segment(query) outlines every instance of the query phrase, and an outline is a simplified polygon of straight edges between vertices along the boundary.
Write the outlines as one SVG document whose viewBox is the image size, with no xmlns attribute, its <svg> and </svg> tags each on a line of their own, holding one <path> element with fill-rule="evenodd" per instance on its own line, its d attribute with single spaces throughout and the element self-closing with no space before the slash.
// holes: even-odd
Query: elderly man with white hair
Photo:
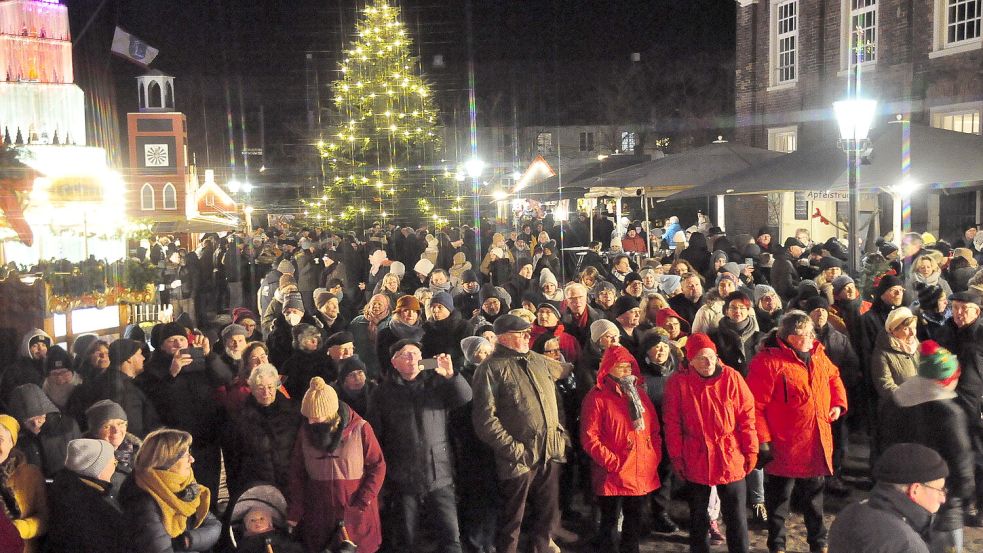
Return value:
<svg viewBox="0 0 983 553">
<path fill-rule="evenodd" d="M 250 394 L 240 411 L 236 414 L 229 432 L 229 452 L 225 458 L 230 493 L 234 498 L 251 482 L 258 481 L 271 482 L 286 494 L 290 464 L 295 439 L 302 419 L 298 404 L 283 395 L 280 389 L 280 375 L 273 365 L 266 363 L 257 366 L 252 370 L 248 378 Z"/>
<path fill-rule="evenodd" d="M 563 290 L 565 302 L 565 306 L 562 310 L 561 323 L 566 331 L 577 339 L 582 348 L 586 347 L 590 337 L 590 325 L 596 321 L 604 318 L 604 314 L 589 305 L 590 300 L 587 287 L 580 283 L 574 282 L 566 285 Z"/>
</svg>

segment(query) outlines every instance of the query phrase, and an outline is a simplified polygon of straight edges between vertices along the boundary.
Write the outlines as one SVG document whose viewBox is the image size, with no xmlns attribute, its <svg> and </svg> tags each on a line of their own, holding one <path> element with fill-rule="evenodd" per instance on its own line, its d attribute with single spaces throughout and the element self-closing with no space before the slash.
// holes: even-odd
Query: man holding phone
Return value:
<svg viewBox="0 0 983 553">
<path fill-rule="evenodd" d="M 211 349 L 208 339 L 199 332 L 192 332 L 178 323 L 169 323 L 159 326 L 160 345 L 145 365 L 145 371 L 135 378 L 135 382 L 154 406 L 163 425 L 190 433 L 193 438 L 191 453 L 195 460 L 195 474 L 198 482 L 212 490 L 218 490 L 220 467 L 220 431 L 225 421 L 224 410 L 215 398 L 215 389 L 226 382 L 218 371 L 217 356 Z"/>
<path fill-rule="evenodd" d="M 454 369 L 450 356 L 442 353 L 431 359 L 423 359 L 421 343 L 408 339 L 402 339 L 393 344 L 389 351 L 395 374 L 380 385 L 370 401 L 367 417 L 376 433 L 387 461 L 387 484 L 392 486 L 391 508 L 382 524 L 396 528 L 390 550 L 415 551 L 418 524 L 424 517 L 420 514 L 425 508 L 438 534 L 439 552 L 459 553 L 463 550 L 460 540 L 453 482 L 454 476 L 449 431 L 450 411 L 466 404 L 473 396 L 467 381 Z"/>
</svg>

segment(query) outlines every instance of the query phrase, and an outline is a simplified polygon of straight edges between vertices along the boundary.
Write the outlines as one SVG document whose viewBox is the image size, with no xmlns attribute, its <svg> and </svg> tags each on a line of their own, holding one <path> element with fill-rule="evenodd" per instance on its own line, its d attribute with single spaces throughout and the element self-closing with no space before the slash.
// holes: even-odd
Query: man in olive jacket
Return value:
<svg viewBox="0 0 983 553">
<path fill-rule="evenodd" d="M 550 535 L 558 520 L 558 476 L 569 438 L 561 423 L 563 417 L 556 399 L 555 380 L 563 375 L 564 366 L 529 350 L 530 324 L 517 316 L 506 314 L 495 320 L 494 329 L 498 339 L 494 352 L 478 368 L 472 382 L 474 394 L 472 419 L 478 437 L 494 450 L 501 500 L 496 542 L 498 553 L 516 553 L 527 499 L 532 510 L 530 537 L 535 553 L 546 553 L 549 549 Z"/>
</svg>

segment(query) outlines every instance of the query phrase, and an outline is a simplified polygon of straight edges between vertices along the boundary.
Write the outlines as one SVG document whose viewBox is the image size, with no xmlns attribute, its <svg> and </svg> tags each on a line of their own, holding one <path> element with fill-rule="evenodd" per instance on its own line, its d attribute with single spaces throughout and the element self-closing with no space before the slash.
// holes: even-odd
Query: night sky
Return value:
<svg viewBox="0 0 983 553">
<path fill-rule="evenodd" d="M 62 0 L 69 8 L 76 47 L 76 79 L 90 97 L 99 96 L 116 107 L 119 122 L 136 106 L 134 79 L 143 69 L 108 54 L 113 30 L 117 24 L 162 51 L 152 66 L 176 77 L 178 108 L 188 114 L 192 149 L 216 167 L 229 158 L 225 109 L 231 107 L 238 131 L 240 91 L 250 143 L 256 141 L 258 105 L 264 105 L 266 145 L 274 152 L 291 159 L 294 150 L 305 150 L 305 55 L 311 52 L 322 92 L 326 91 L 337 64 L 339 50 L 354 30 L 355 7 L 364 7 L 364 2 L 329 0 L 267 1 L 213 0 Z M 554 0 L 473 0 L 473 29 L 469 34 L 464 0 L 403 0 L 398 3 L 444 114 L 460 109 L 466 97 L 468 38 L 472 38 L 479 106 L 504 94 L 523 107 L 530 105 L 527 121 L 545 124 L 592 122 L 602 116 L 591 112 L 593 87 L 628 67 L 631 53 L 640 52 L 645 63 L 654 68 L 688 56 L 716 56 L 732 65 L 736 3 L 732 0 L 622 0 L 577 2 Z M 432 68 L 434 55 L 443 55 L 447 67 Z"/>
</svg>

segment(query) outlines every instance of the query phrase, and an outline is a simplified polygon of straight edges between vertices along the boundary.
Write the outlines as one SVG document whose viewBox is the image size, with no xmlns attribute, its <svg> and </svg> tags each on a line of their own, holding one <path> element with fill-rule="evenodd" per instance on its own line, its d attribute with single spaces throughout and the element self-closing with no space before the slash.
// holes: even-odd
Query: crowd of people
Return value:
<svg viewBox="0 0 983 553">
<path fill-rule="evenodd" d="M 553 233 L 579 233 L 533 221 L 508 234 L 465 227 L 436 232 L 375 225 L 362 237 L 310 229 L 203 240 L 201 256 L 162 236 L 142 252 L 161 266 L 161 295 L 168 317 L 148 330 L 133 324 L 112 342 L 87 333 L 64 349 L 39 329 L 24 334 L 16 363 L 4 368 L 0 382 L 0 551 L 165 553 L 175 551 L 305 552 L 346 551 L 513 553 L 523 548 L 544 553 L 579 538 L 569 528 L 591 528 L 581 539 L 597 552 L 637 552 L 645 535 L 686 531 L 693 553 L 724 543 L 730 552 L 749 552 L 751 531 L 766 531 L 769 552 L 785 551 L 792 503 L 803 513 L 809 551 L 960 551 L 963 525 L 983 526 L 983 346 L 981 245 L 973 226 L 952 246 L 927 234 L 905 234 L 899 247 L 880 239 L 852 277 L 845 268 L 847 247 L 834 239 L 814 244 L 805 230 L 780 241 L 772 229 L 734 237 L 706 224 L 683 230 L 675 216 L 648 233 L 636 221 L 594 226 L 605 234 L 578 259 L 562 259 Z M 825 493 L 843 495 L 866 482 L 843 476 L 850 442 L 870 445 L 869 501 L 847 507 L 828 530 L 824 521 Z M 257 275 L 255 296 L 228 294 L 228 273 L 209 282 L 198 264 L 206 257 L 230 266 L 245 258 Z"/>
</svg>

